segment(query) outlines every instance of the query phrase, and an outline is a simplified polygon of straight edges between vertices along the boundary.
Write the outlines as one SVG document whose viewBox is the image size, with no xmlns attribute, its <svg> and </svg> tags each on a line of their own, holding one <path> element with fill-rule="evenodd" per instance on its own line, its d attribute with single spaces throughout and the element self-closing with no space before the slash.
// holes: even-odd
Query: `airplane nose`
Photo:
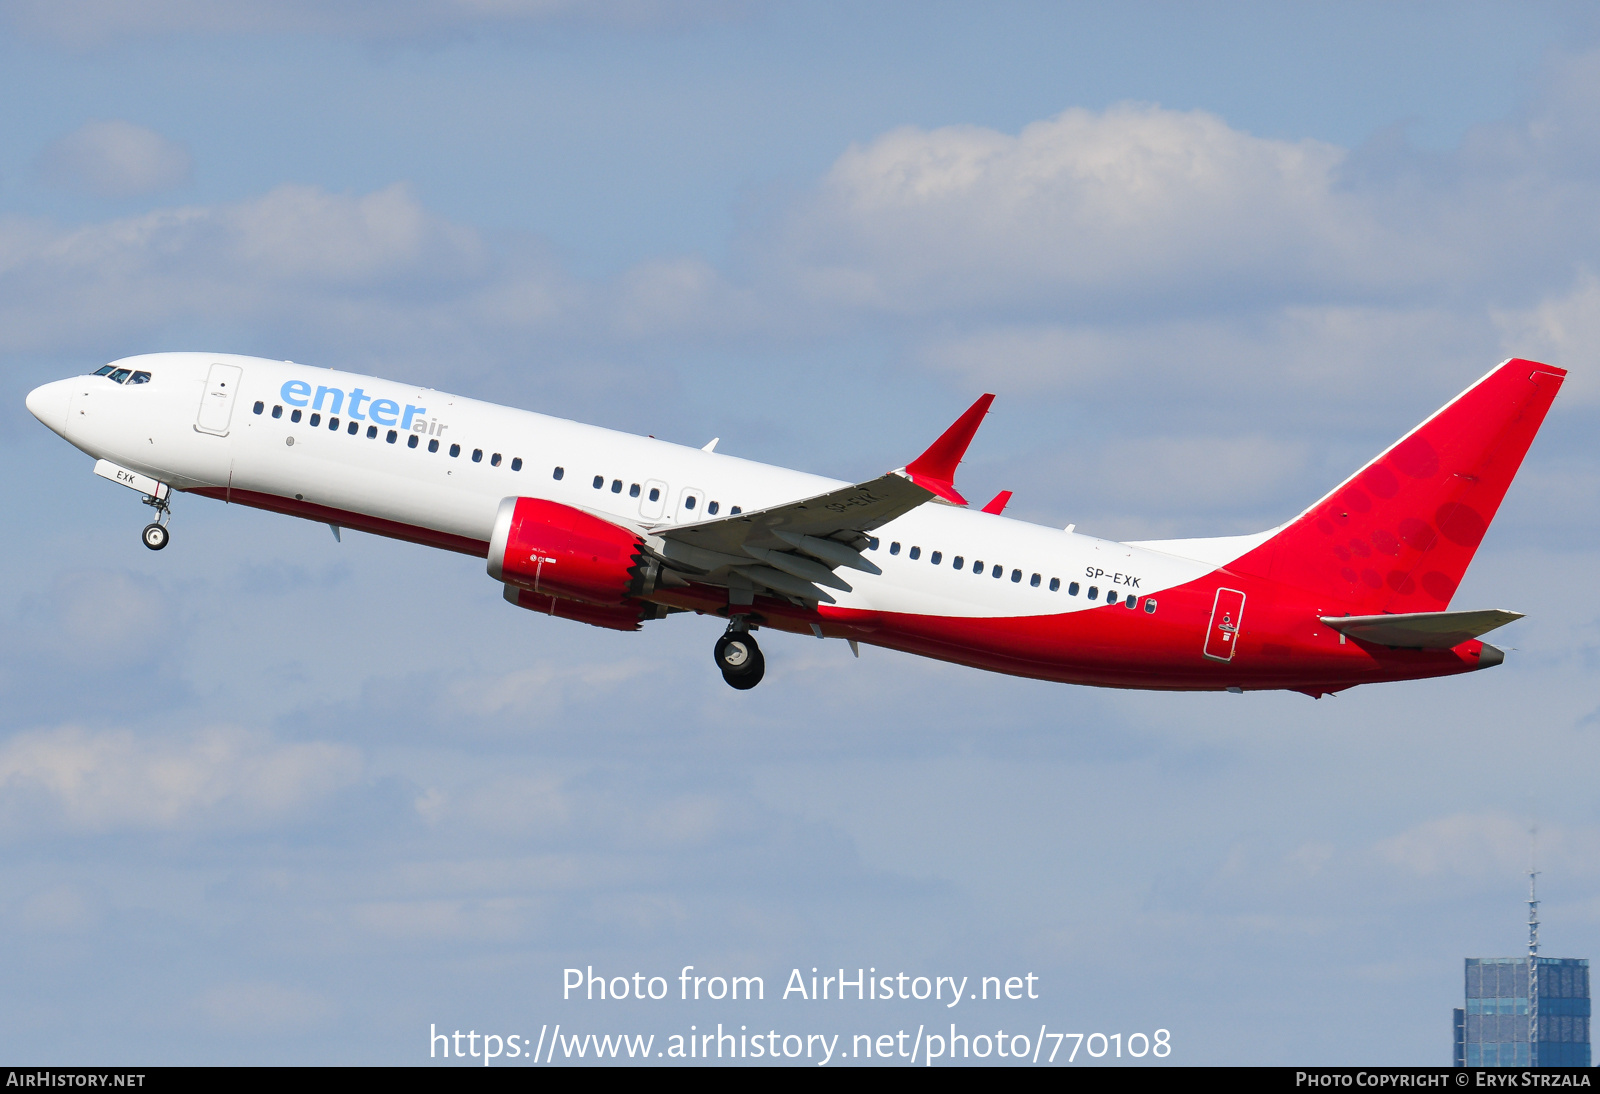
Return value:
<svg viewBox="0 0 1600 1094">
<path fill-rule="evenodd" d="M 72 380 L 61 380 L 45 384 L 30 391 L 26 398 L 27 409 L 40 421 L 55 432 L 64 436 L 67 423 Z"/>
</svg>

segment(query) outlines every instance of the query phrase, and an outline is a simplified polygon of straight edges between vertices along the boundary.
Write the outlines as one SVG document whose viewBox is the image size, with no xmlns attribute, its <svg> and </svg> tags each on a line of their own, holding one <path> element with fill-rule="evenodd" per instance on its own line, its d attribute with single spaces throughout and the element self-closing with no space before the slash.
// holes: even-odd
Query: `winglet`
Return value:
<svg viewBox="0 0 1600 1094">
<path fill-rule="evenodd" d="M 906 466 L 905 471 L 911 481 L 939 497 L 958 505 L 968 505 L 967 501 L 954 488 L 953 481 L 956 470 L 995 396 L 991 394 L 984 394 L 917 459 Z"/>
<path fill-rule="evenodd" d="M 981 511 L 988 514 L 999 515 L 1003 512 L 1013 495 L 1012 491 L 1000 491 L 992 500 L 983 507 Z"/>
</svg>

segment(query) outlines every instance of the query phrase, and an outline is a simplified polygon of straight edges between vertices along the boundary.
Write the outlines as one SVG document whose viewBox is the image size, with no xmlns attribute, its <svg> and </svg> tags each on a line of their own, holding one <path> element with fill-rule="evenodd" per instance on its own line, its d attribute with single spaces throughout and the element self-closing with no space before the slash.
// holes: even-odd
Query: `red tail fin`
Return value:
<svg viewBox="0 0 1600 1094">
<path fill-rule="evenodd" d="M 1272 537 L 1227 567 L 1320 593 L 1358 613 L 1439 611 L 1447 607 L 1567 373 L 1563 369 L 1514 358 L 1492 371 Z"/>
</svg>

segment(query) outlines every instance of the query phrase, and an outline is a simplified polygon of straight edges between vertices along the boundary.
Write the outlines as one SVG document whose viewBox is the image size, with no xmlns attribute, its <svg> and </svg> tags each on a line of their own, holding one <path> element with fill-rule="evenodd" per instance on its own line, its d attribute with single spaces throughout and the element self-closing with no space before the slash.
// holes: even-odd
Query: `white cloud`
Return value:
<svg viewBox="0 0 1600 1094">
<path fill-rule="evenodd" d="M 1499 811 L 1460 813 L 1430 820 L 1375 845 L 1380 859 L 1421 877 L 1452 876 L 1474 881 L 1513 877 L 1527 870 L 1533 846 L 1529 823 Z M 1600 829 L 1541 825 L 1537 839 L 1539 864 L 1572 877 L 1592 877 L 1600 866 Z"/>
<path fill-rule="evenodd" d="M 1007 395 L 1066 392 L 1077 398 L 1141 403 L 1156 397 L 1208 401 L 1219 397 L 1219 381 L 1229 386 L 1228 400 L 1237 405 L 1263 398 L 1275 402 L 1284 392 L 1313 395 L 1325 405 L 1369 407 L 1375 390 L 1387 397 L 1454 394 L 1497 363 L 1495 332 L 1487 318 L 1464 317 L 1446 308 L 1411 306 L 1292 305 L 1261 311 L 1201 317 L 1154 318 L 1136 323 L 977 324 L 932 338 L 912 354 L 916 364 Z"/>
<path fill-rule="evenodd" d="M 332 194 L 318 188 L 285 184 L 258 198 L 230 205 L 181 207 L 63 230 L 41 221 L 14 218 L 0 224 L 0 350 L 71 349 L 159 330 L 168 323 L 206 319 L 258 323 L 286 319 L 342 337 L 365 335 L 386 341 L 403 341 L 433 328 L 460 305 L 460 298 L 478 286 L 494 266 L 479 233 L 426 212 L 408 188 L 399 184 L 365 195 Z M 526 270 L 505 272 L 502 285 L 530 276 Z M 425 287 L 428 301 L 419 305 L 416 294 Z"/>
<path fill-rule="evenodd" d="M 1502 334 L 1502 346 L 1507 355 L 1528 357 L 1571 370 L 1571 376 L 1564 382 L 1561 397 L 1566 402 L 1592 403 L 1600 398 L 1600 279 L 1592 270 L 1584 269 L 1578 274 L 1569 290 L 1546 298 L 1530 308 L 1498 310 L 1493 314 Z"/>
<path fill-rule="evenodd" d="M 1270 285 L 1275 292 L 1341 291 L 1407 283 L 1423 272 L 1444 272 L 1424 243 L 1408 240 L 1396 255 L 1395 241 L 1409 233 L 1382 222 L 1372 204 L 1339 185 L 1345 150 L 1321 142 L 1264 140 L 1233 129 L 1213 114 L 1126 103 L 1098 113 L 1076 108 L 1027 126 L 1015 136 L 975 126 L 897 129 L 846 152 L 784 227 L 802 286 L 814 296 L 837 304 L 915 313 L 957 306 L 1030 307 L 1049 300 L 1071 307 L 1175 294 L 1202 299 Z"/>
<path fill-rule="evenodd" d="M 1162 436 L 1112 441 L 1101 450 L 1097 465 L 1086 477 L 1100 496 L 1128 505 L 1159 507 L 1164 512 L 1256 505 L 1272 499 L 1280 487 L 1293 480 L 1305 464 L 1308 446 L 1304 441 L 1285 441 L 1258 435 L 1217 434 L 1197 436 Z"/>
<path fill-rule="evenodd" d="M 42 178 L 52 185 L 79 190 L 105 197 L 118 197 L 159 192 L 176 188 L 189 180 L 193 165 L 186 147 L 149 128 L 123 120 L 95 120 L 52 143 L 39 157 L 38 170 Z"/>
<path fill-rule="evenodd" d="M 629 658 L 609 663 L 575 666 L 540 664 L 493 677 L 457 680 L 449 685 L 441 699 L 443 709 L 484 717 L 512 714 L 523 720 L 533 718 L 545 725 L 559 719 L 575 695 L 590 695 L 607 692 L 652 671 L 656 666 L 643 659 Z"/>
<path fill-rule="evenodd" d="M 327 743 L 282 743 L 238 729 L 215 728 L 149 739 L 127 730 L 90 731 L 73 726 L 13 735 L 0 748 L 0 824 L 12 831 L 52 825 L 73 831 L 102 832 L 125 829 L 175 829 L 199 824 L 229 829 L 291 817 L 358 778 L 361 756 L 351 747 Z"/>
<path fill-rule="evenodd" d="M 225 983 L 205 992 L 199 1001 L 199 1008 L 209 1024 L 228 1032 L 261 1035 L 314 1028 L 336 1015 L 336 1007 L 318 992 L 270 981 Z"/>
<path fill-rule="evenodd" d="M 469 899 L 420 899 L 375 901 L 354 906 L 350 910 L 351 921 L 359 929 L 389 937 L 415 939 L 508 940 L 526 937 L 539 918 L 543 903 L 537 898 L 512 896 Z"/>
<path fill-rule="evenodd" d="M 96 651 L 97 655 L 120 661 L 143 661 L 159 650 L 171 628 L 172 609 L 163 589 L 150 578 L 113 570 L 77 570 L 59 574 L 46 594 L 33 598 L 28 616 L 44 616 L 45 626 L 34 633 L 61 652 L 83 655 L 84 651 Z"/>
</svg>

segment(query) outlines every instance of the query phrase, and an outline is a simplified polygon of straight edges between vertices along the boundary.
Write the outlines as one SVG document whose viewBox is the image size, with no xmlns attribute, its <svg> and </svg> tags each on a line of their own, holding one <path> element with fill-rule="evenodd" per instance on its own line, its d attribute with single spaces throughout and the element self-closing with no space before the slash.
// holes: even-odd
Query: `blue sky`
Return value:
<svg viewBox="0 0 1600 1094">
<path fill-rule="evenodd" d="M 1596 564 L 1600 307 L 1600 26 L 1578 5 L 1148 5 L 492 4 L 0 3 L 0 122 L 0 439 L 20 476 L 20 516 L 0 534 L 15 579 L 0 599 L 0 959 L 6 1056 L 42 1062 L 419 1062 L 428 1025 L 536 1035 L 540 1025 L 666 1034 L 721 1021 L 850 1034 L 946 1020 L 923 1004 L 810 1012 L 795 1003 L 588 1007 L 559 999 L 563 967 L 673 975 L 684 964 L 784 982 L 791 968 L 872 966 L 920 975 L 1039 974 L 1042 997 L 981 1016 L 1033 1029 L 1172 1032 L 1177 1063 L 1441 1063 L 1464 956 L 1517 952 L 1530 823 L 1539 824 L 1547 953 L 1593 957 L 1600 914 Z M 22 409 L 29 387 L 130 353 L 212 348 L 366 370 L 746 456 L 857 480 L 904 463 L 982 390 L 1000 394 L 961 474 L 968 497 L 1012 488 L 1016 515 L 1114 537 L 1242 533 L 1281 522 L 1507 355 L 1534 356 L 1574 370 L 1456 601 L 1523 611 L 1505 666 L 1467 678 L 1362 689 L 1333 698 L 1125 694 L 1011 680 L 878 651 L 772 635 L 763 686 L 734 694 L 714 674 L 710 621 L 677 618 L 625 636 L 516 613 L 474 561 L 195 499 L 178 499 L 172 547 L 154 556 L 136 542 L 144 511 Z"/>
</svg>

